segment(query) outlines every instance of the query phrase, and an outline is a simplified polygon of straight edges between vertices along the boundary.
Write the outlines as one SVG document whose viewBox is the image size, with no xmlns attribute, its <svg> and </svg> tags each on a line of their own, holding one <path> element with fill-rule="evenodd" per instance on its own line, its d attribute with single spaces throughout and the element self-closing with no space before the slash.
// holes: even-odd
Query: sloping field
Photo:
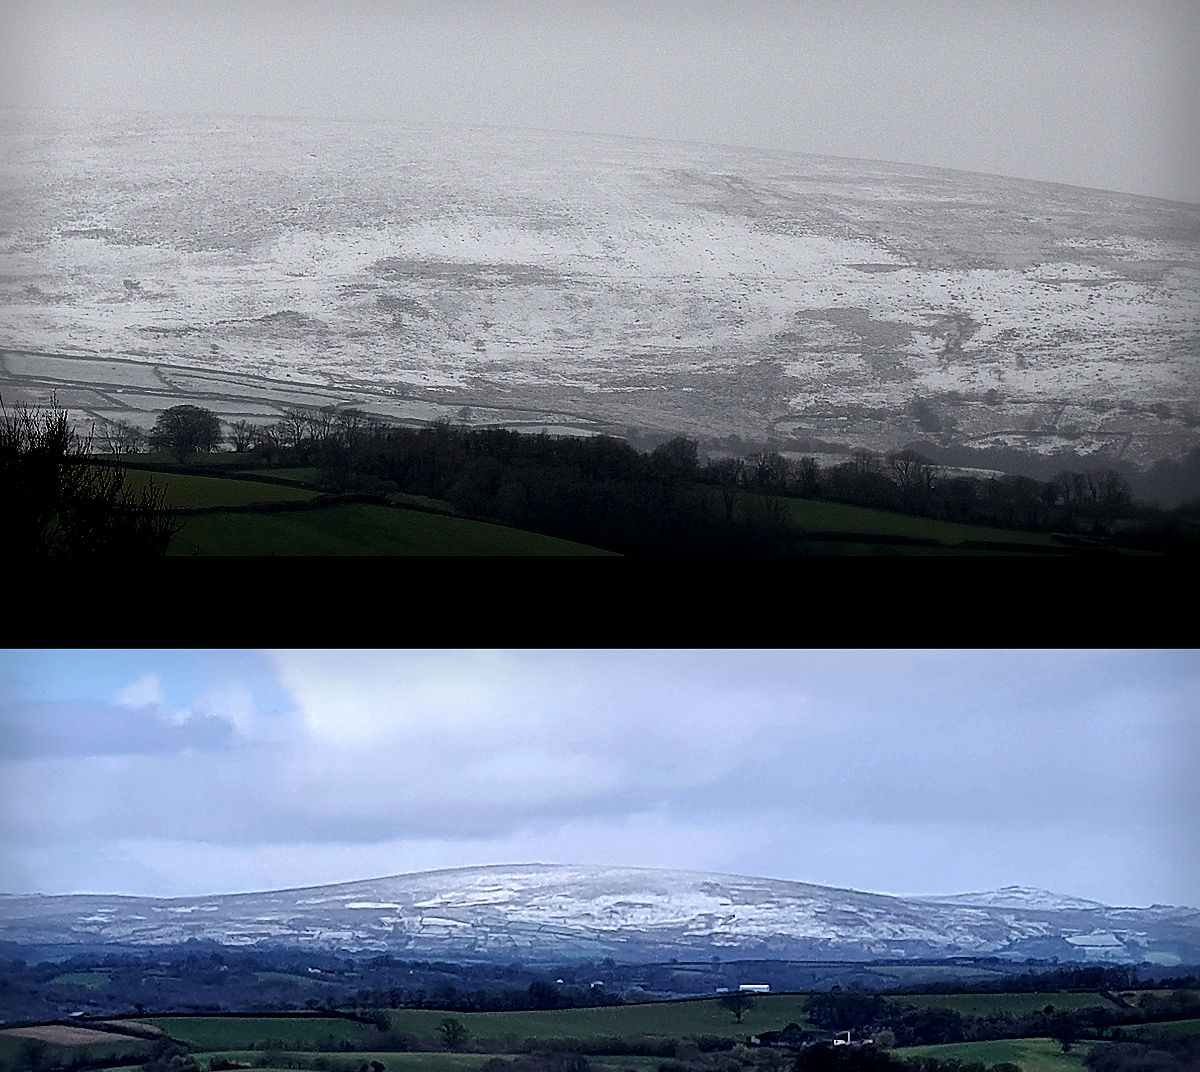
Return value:
<svg viewBox="0 0 1200 1072">
<path fill-rule="evenodd" d="M 164 505 L 169 508 L 209 506 L 236 506 L 262 502 L 304 501 L 319 494 L 313 490 L 245 479 L 233 479 L 178 473 L 149 472 L 141 470 L 126 469 L 126 485 L 138 492 L 149 483 L 164 491 Z"/>
<path fill-rule="evenodd" d="M 110 977 L 109 973 L 98 971 L 89 971 L 87 972 L 71 972 L 58 975 L 48 981 L 47 986 L 56 986 L 81 987 L 89 989 L 101 989 L 109 983 Z"/>
<path fill-rule="evenodd" d="M 609 555 L 606 551 L 567 541 L 497 525 L 371 504 L 340 504 L 309 510 L 280 513 L 222 513 L 183 516 L 181 529 L 174 537 L 167 554 L 174 556 L 381 556 L 582 556 Z"/>
<path fill-rule="evenodd" d="M 931 1057 L 946 1061 L 957 1060 L 967 1063 L 977 1063 L 987 1066 L 1007 1062 L 1019 1065 L 1024 1072 L 1081 1072 L 1086 1068 L 1085 1061 L 1088 1050 L 1087 1045 L 1076 1045 L 1068 1054 L 1063 1054 L 1059 1042 L 1048 1038 L 1032 1038 L 907 1047 L 893 1050 L 893 1055 L 898 1058 L 915 1057 Z"/>
<path fill-rule="evenodd" d="M 141 420 L 175 402 L 202 403 L 227 418 L 269 418 L 296 401 L 359 403 L 380 416 L 423 422 L 442 415 L 484 422 L 796 444 L 813 441 L 888 449 L 914 442 L 1114 457 L 1145 464 L 1200 443 L 1200 206 L 939 169 L 735 148 L 543 132 L 253 118 L 5 112 L 0 118 L 5 177 L 0 198 L 0 343 L 5 399 L 41 401 L 52 387 L 71 411 Z"/>
<path fill-rule="evenodd" d="M 754 998 L 754 1007 L 744 1013 L 741 1024 L 715 999 L 636 1004 L 612 1007 L 533 1011 L 454 1014 L 468 1029 L 471 1038 L 484 1042 L 502 1043 L 507 1040 L 570 1038 L 596 1039 L 605 1037 L 711 1035 L 741 1040 L 756 1031 L 778 1029 L 793 1021 L 805 1026 L 805 995 L 767 995 Z M 434 1035 L 445 1012 L 400 1010 L 390 1013 L 394 1029 L 419 1036 Z"/>
<path fill-rule="evenodd" d="M 476 1072 L 494 1055 L 474 1053 L 370 1051 L 354 1051 L 341 1058 L 356 1072 L 365 1064 L 376 1061 L 384 1064 L 388 1072 Z M 202 1064 L 220 1060 L 251 1067 L 264 1058 L 263 1050 L 228 1050 L 205 1053 L 201 1060 Z M 304 1067 L 304 1063 L 315 1059 L 312 1051 L 277 1051 L 280 1064 L 284 1067 Z M 649 1059 L 653 1062 L 648 1066 L 654 1070 L 661 1059 Z M 634 1058 L 630 1067 L 637 1068 L 639 1059 Z M 590 1059 L 588 1064 L 595 1068 L 595 1064 Z"/>
<path fill-rule="evenodd" d="M 534 1011 L 451 1013 L 441 1010 L 392 1010 L 389 1014 L 392 1029 L 418 1039 L 438 1039 L 438 1025 L 449 1015 L 462 1022 L 472 1043 L 484 1047 L 509 1045 L 527 1040 L 636 1038 L 642 1036 L 678 1037 L 685 1035 L 713 1035 L 742 1041 L 755 1031 L 778 1029 L 793 1021 L 805 1027 L 804 995 L 770 995 L 756 997 L 754 1007 L 744 1013 L 741 1024 L 715 999 L 651 1003 L 611 1007 Z M 299 1049 L 333 1038 L 361 1039 L 369 1029 L 354 1021 L 335 1018 L 239 1017 L 206 1016 L 202 1017 L 156 1017 L 142 1021 L 159 1027 L 172 1037 L 203 1050 L 234 1050 L 252 1045 L 261 1050 L 263 1039 L 278 1039 Z"/>
<path fill-rule="evenodd" d="M 45 1025 L 33 1027 L 0 1030 L 0 1067 L 16 1070 L 34 1066 L 30 1059 L 31 1052 L 39 1052 L 42 1067 L 51 1068 L 66 1063 L 84 1059 L 99 1060 L 137 1056 L 148 1052 L 153 1044 L 146 1040 L 68 1025 Z"/>
<path fill-rule="evenodd" d="M 114 1037 L 111 1033 L 70 1025 L 49 1024 L 26 1027 L 5 1029 L 0 1034 L 6 1037 L 32 1039 L 67 1046 L 112 1042 Z"/>
<path fill-rule="evenodd" d="M 1145 1042 L 1151 1042 L 1158 1039 L 1173 1039 L 1200 1036 L 1200 1019 L 1189 1019 L 1146 1024 L 1124 1028 L 1124 1035 L 1129 1038 Z"/>
<path fill-rule="evenodd" d="M 368 1033 L 365 1025 L 339 1017 L 165 1016 L 145 1019 L 138 1022 L 159 1028 L 172 1038 L 203 1051 L 247 1048 L 252 1046 L 261 1049 L 264 1040 L 277 1040 L 283 1043 L 281 1048 L 310 1049 L 320 1046 L 336 1051 L 338 1039 L 359 1041 Z"/>
<path fill-rule="evenodd" d="M 486 1053 L 364 1051 L 356 1051 L 341 1058 L 348 1072 L 359 1072 L 362 1065 L 378 1061 L 390 1072 L 475 1072 L 498 1055 Z M 591 1072 L 657 1072 L 663 1058 L 631 1055 L 609 1058 L 588 1055 L 588 1065 Z M 230 1050 L 205 1053 L 201 1059 L 201 1067 L 219 1059 L 255 1068 L 264 1057 L 262 1050 Z M 302 1063 L 315 1059 L 312 1051 L 279 1051 L 279 1060 L 284 1067 L 303 1067 Z M 516 1055 L 503 1054 L 501 1060 L 512 1061 Z M 327 1061 L 337 1061 L 339 1055 L 329 1055 Z"/>
<path fill-rule="evenodd" d="M 885 998 L 889 1003 L 924 1008 L 945 1008 L 967 1016 L 1024 1015 L 1043 1011 L 1050 1006 L 1053 1011 L 1064 1012 L 1097 1007 L 1114 1009 L 1113 1003 L 1096 993 L 1046 992 L 1042 993 L 989 993 L 889 995 Z"/>
<path fill-rule="evenodd" d="M 781 498 L 790 523 L 797 529 L 807 531 L 852 533 L 867 536 L 900 536 L 918 539 L 930 539 L 949 545 L 970 541 L 979 541 L 1052 547 L 1056 544 L 1049 534 L 946 522 L 888 511 L 839 503 Z"/>
</svg>

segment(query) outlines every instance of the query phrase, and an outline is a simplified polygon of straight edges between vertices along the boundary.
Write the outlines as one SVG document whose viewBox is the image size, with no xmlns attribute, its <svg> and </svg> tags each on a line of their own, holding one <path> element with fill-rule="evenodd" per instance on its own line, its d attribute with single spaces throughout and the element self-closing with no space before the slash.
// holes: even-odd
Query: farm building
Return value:
<svg viewBox="0 0 1200 1072">
<path fill-rule="evenodd" d="M 804 1030 L 794 1023 L 790 1023 L 780 1031 L 763 1032 L 757 1035 L 750 1036 L 747 1041 L 749 1045 L 772 1048 L 797 1049 L 813 1044 L 817 1039 L 813 1033 Z"/>
</svg>

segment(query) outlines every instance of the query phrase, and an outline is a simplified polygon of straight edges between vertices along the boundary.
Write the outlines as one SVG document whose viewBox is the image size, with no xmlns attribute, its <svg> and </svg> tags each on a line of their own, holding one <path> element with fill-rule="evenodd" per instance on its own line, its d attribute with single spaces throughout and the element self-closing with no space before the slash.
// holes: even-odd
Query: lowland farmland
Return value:
<svg viewBox="0 0 1200 1072">
<path fill-rule="evenodd" d="M 614 442 L 610 452 L 598 441 L 520 437 L 529 458 L 514 458 L 448 448 L 444 457 L 412 463 L 421 469 L 436 463 L 440 478 L 377 458 L 348 480 L 318 466 L 268 465 L 259 457 L 228 454 L 196 455 L 186 466 L 144 456 L 125 461 L 128 486 L 136 492 L 148 486 L 162 490 L 164 505 L 176 513 L 178 528 L 167 553 L 177 556 L 481 555 L 558 556 L 621 554 L 708 554 L 1081 556 L 1189 551 L 1200 541 L 1200 525 L 1181 514 L 1139 514 L 1140 507 L 1100 522 L 1082 513 L 1072 517 L 1057 507 L 1029 517 L 1035 527 L 951 520 L 933 499 L 914 513 L 800 494 L 787 474 L 768 484 L 747 466 L 732 481 L 723 462 L 676 471 L 659 464 L 662 459 Z M 978 483 L 978 516 L 1013 520 L 1013 507 L 1003 502 L 991 513 Z M 869 474 L 883 489 L 867 488 L 868 502 L 897 497 L 881 473 Z M 429 433 L 440 438 L 475 435 L 450 428 Z M 397 432 L 419 440 L 425 432 Z"/>
<path fill-rule="evenodd" d="M 1149 1002 L 1136 992 L 1066 991 L 876 995 L 865 991 L 756 995 L 742 1004 L 737 995 L 576 1008 L 476 1012 L 430 1008 L 346 1008 L 328 1012 L 255 1016 L 161 1015 L 0 1030 L 0 1067 L 13 1072 L 112 1068 L 215 1072 L 229 1068 L 316 1069 L 325 1072 L 664 1072 L 771 1072 L 858 1068 L 902 1072 L 968 1072 L 1000 1067 L 1005 1072 L 1083 1072 L 1090 1069 L 1195 1069 L 1200 1050 L 1200 1018 L 1148 1019 L 1200 1008 L 1200 990 L 1151 991 Z M 846 1030 L 855 1044 L 839 1051 L 829 1046 L 835 1033 Z"/>
</svg>

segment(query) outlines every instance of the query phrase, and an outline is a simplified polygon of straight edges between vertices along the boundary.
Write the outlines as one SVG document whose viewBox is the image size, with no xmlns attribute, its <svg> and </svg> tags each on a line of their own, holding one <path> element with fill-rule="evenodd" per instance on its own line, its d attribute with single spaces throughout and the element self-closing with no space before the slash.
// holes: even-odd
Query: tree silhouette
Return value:
<svg viewBox="0 0 1200 1072">
<path fill-rule="evenodd" d="M 753 998 L 747 993 L 743 991 L 736 991 L 723 996 L 720 1000 L 721 1006 L 734 1014 L 735 1022 L 741 1023 L 745 1012 L 752 1010 L 755 1006 Z"/>
<path fill-rule="evenodd" d="M 149 435 L 150 444 L 157 449 L 169 452 L 181 463 L 189 454 L 210 452 L 220 445 L 222 439 L 221 422 L 211 410 L 191 405 L 178 405 L 165 410 L 158 418 Z"/>
</svg>

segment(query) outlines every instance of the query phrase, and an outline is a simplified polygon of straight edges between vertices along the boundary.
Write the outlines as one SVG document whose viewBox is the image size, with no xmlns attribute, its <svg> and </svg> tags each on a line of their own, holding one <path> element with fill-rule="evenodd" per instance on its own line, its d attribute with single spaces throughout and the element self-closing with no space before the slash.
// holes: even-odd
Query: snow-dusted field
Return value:
<svg viewBox="0 0 1200 1072">
<path fill-rule="evenodd" d="M 202 401 L 227 417 L 267 415 L 294 401 L 353 401 L 384 415 L 422 421 L 436 417 L 765 441 L 784 447 L 818 441 L 888 448 L 911 442 L 1097 452 L 1145 464 L 1200 443 L 1200 207 L 964 173 L 751 150 L 538 132 L 208 117 L 192 118 L 0 113 L 0 342 L 4 396 L 34 397 L 57 386 L 61 401 L 98 416 L 151 416 L 176 400 Z"/>
</svg>

